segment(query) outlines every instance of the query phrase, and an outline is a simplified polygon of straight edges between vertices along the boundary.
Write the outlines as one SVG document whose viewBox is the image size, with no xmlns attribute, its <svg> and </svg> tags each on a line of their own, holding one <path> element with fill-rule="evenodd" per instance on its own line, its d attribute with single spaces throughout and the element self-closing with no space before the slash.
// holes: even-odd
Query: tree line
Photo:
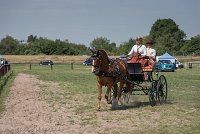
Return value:
<svg viewBox="0 0 200 134">
<path fill-rule="evenodd" d="M 46 38 L 42 37 L 38 37 L 35 35 L 28 35 L 26 43 L 19 41 L 11 36 L 8 35 L 1 40 L 0 45 L 0 54 L 7 55 L 37 55 L 41 54 L 48 55 L 89 55 L 90 53 L 85 45 L 83 44 L 72 43 L 67 40 L 63 41 L 59 39 L 53 40 Z M 196 35 L 189 40 L 186 40 L 186 34 L 178 26 L 172 19 L 168 18 L 169 19 L 158 19 L 152 26 L 150 31 L 148 35 L 144 37 L 144 44 L 151 39 L 154 43 L 153 47 L 157 50 L 157 54 L 160 55 L 167 52 L 173 55 L 188 55 L 195 54 L 200 55 L 200 35 Z M 126 55 L 130 51 L 132 47 L 135 43 L 135 38 L 130 38 L 129 40 L 122 43 L 117 47 L 116 44 L 105 37 L 98 37 L 90 42 L 90 47 L 97 49 L 105 49 L 109 55 L 119 55 L 123 54 Z"/>
</svg>

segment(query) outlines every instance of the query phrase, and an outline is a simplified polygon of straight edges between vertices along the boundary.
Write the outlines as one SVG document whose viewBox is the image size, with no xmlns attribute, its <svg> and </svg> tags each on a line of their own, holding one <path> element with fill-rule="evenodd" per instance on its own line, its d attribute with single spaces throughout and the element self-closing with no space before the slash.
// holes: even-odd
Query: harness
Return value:
<svg viewBox="0 0 200 134">
<path fill-rule="evenodd" d="M 117 63 L 118 62 L 112 59 L 110 59 L 109 69 L 110 67 L 111 69 L 114 65 L 114 70 L 112 71 L 107 71 L 109 72 L 105 71 L 101 71 L 101 70 L 97 72 L 95 72 L 95 74 L 96 76 L 109 77 L 115 78 L 119 76 L 120 75 L 120 71 L 119 66 Z"/>
</svg>

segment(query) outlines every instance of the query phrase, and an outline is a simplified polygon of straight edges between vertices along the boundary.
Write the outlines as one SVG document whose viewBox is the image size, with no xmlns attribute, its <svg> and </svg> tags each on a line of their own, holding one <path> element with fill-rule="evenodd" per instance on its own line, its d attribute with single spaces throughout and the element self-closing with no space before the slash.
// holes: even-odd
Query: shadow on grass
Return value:
<svg viewBox="0 0 200 134">
<path fill-rule="evenodd" d="M 113 107 L 115 108 L 111 107 L 111 111 L 120 110 L 124 110 L 131 109 L 140 108 L 147 107 L 151 106 L 149 102 L 132 102 L 127 105 L 121 105 L 117 107 Z M 157 102 L 157 104 L 153 107 L 165 105 L 170 105 L 175 104 L 171 101 L 167 101 L 163 103 L 161 103 Z"/>
</svg>

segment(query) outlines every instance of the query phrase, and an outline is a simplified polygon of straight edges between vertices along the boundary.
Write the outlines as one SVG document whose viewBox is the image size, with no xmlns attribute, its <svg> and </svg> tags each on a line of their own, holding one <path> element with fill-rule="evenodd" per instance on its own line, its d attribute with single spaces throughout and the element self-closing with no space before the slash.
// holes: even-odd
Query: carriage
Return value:
<svg viewBox="0 0 200 134">
<path fill-rule="evenodd" d="M 122 90 L 122 94 L 123 100 L 126 104 L 127 103 L 129 102 L 130 95 L 148 95 L 150 104 L 151 106 L 155 106 L 157 103 L 158 102 L 161 104 L 165 102 L 166 102 L 167 96 L 167 83 L 166 79 L 164 75 L 160 75 L 159 77 L 159 72 L 156 68 L 149 66 L 142 66 L 142 63 L 138 62 L 133 62 L 129 61 L 131 62 L 127 62 L 127 67 L 129 75 L 130 76 L 125 78 L 126 82 L 130 84 L 130 89 L 129 89 L 126 87 L 125 86 Z M 149 58 L 144 59 L 147 61 L 148 59 Z"/>
<path fill-rule="evenodd" d="M 115 100 L 120 101 L 123 99 L 123 103 L 128 103 L 129 101 L 130 95 L 148 95 L 149 97 L 149 101 L 151 106 L 156 106 L 157 102 L 162 103 L 166 102 L 167 96 L 167 83 L 166 79 L 164 75 L 158 75 L 158 71 L 155 70 L 153 65 L 150 59 L 142 57 L 139 56 L 139 55 L 132 57 L 131 61 L 130 59 L 126 64 L 124 60 L 117 59 L 113 60 L 109 58 L 105 50 L 99 49 L 101 50 L 91 50 L 92 54 L 91 58 L 93 59 L 92 62 L 92 71 L 96 76 L 97 80 L 98 92 L 98 108 L 99 112 L 101 109 L 102 87 L 104 86 L 108 87 L 105 95 L 105 99 L 106 99 L 108 104 L 114 104 Z M 111 91 L 112 88 L 112 93 Z"/>
</svg>

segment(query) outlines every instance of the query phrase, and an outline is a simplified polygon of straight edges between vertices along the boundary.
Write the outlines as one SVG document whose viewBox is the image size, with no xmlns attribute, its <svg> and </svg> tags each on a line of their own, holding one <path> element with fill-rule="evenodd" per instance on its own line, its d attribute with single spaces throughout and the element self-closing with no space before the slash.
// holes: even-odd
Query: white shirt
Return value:
<svg viewBox="0 0 200 134">
<path fill-rule="evenodd" d="M 147 56 L 155 57 L 156 56 L 156 52 L 155 49 L 151 48 L 148 48 L 147 46 Z"/>
<path fill-rule="evenodd" d="M 130 56 L 134 53 L 140 53 L 142 57 L 143 56 L 146 56 L 147 55 L 147 51 L 146 46 L 141 44 L 142 45 L 134 45 L 131 50 L 128 54 Z"/>
</svg>

